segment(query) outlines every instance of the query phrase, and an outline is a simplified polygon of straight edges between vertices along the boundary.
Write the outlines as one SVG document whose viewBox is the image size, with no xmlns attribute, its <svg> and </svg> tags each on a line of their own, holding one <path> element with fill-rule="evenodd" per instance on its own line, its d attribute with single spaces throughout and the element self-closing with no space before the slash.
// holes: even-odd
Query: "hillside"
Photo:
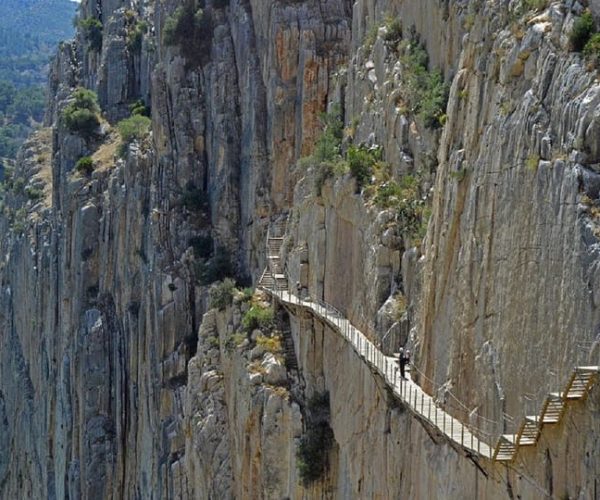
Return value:
<svg viewBox="0 0 600 500">
<path fill-rule="evenodd" d="M 3 0 L 0 4 L 0 80 L 6 80 L 17 86 L 45 85 L 49 61 L 56 49 L 57 44 L 61 41 L 72 37 L 74 33 L 73 20 L 77 8 L 77 4 L 68 0 Z"/>
<path fill-rule="evenodd" d="M 3 0 L 0 4 L 0 157 L 14 158 L 19 147 L 30 133 L 33 125 L 42 120 L 45 99 L 43 87 L 47 82 L 50 59 L 55 52 L 59 42 L 72 37 L 74 33 L 73 21 L 77 4 L 67 0 Z"/>
<path fill-rule="evenodd" d="M 0 190 L 0 499 L 234 499 L 597 500 L 600 482 L 600 1 L 526 0 L 82 0 L 75 38 L 60 44 L 50 66 L 46 118 L 5 171 Z"/>
</svg>

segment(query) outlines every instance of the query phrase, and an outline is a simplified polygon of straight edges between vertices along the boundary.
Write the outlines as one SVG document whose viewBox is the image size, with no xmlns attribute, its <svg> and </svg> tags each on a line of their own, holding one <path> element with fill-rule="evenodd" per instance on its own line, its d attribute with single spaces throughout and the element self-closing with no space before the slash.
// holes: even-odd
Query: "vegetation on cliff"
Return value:
<svg viewBox="0 0 600 500">
<path fill-rule="evenodd" d="M 10 82 L 3 80 L 0 84 L 0 157 L 14 158 L 19 146 L 29 134 L 33 126 L 42 120 L 44 109 L 44 92 L 41 87 L 33 86 L 19 88 Z"/>
<path fill-rule="evenodd" d="M 168 17 L 165 23 L 163 31 L 163 40 L 166 45 L 171 46 L 178 46 L 182 54 L 190 64 L 197 65 L 202 64 L 207 58 L 210 52 L 212 40 L 212 17 L 210 9 L 196 8 L 195 2 L 191 0 L 187 0 L 183 5 L 178 7 L 171 16 Z"/>
<path fill-rule="evenodd" d="M 99 116 L 100 110 L 98 104 L 97 95 L 91 90 L 80 87 L 73 92 L 73 100 L 63 111 L 62 118 L 67 129 L 73 133 L 79 135 L 88 140 L 94 136 L 100 124 Z"/>
<path fill-rule="evenodd" d="M 71 37 L 74 31 L 72 21 L 77 4 L 69 0 L 1 0 L 0 5 L 0 158 L 15 158 L 17 150 L 35 126 L 43 118 L 45 93 L 42 86 L 46 83 L 49 62 L 59 41 Z"/>
<path fill-rule="evenodd" d="M 329 393 L 316 393 L 308 401 L 304 409 L 305 423 L 305 431 L 300 439 L 296 454 L 299 475 L 304 485 L 307 486 L 320 479 L 327 470 L 329 454 L 334 441 L 333 432 L 329 424 L 330 417 L 329 398 Z"/>
</svg>

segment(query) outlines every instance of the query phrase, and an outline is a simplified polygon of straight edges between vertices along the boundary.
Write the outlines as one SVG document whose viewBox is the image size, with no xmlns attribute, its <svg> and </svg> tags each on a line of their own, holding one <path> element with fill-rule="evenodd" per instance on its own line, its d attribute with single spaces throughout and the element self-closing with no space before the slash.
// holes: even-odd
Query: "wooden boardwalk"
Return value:
<svg viewBox="0 0 600 500">
<path fill-rule="evenodd" d="M 326 323 L 350 343 L 356 352 L 371 369 L 380 375 L 396 397 L 401 400 L 413 415 L 434 429 L 452 443 L 471 455 L 500 462 L 509 462 L 514 459 L 520 447 L 536 445 L 544 426 L 557 424 L 561 421 L 567 405 L 572 401 L 585 400 L 600 371 L 598 366 L 579 367 L 575 368 L 563 391 L 559 393 L 551 393 L 545 400 L 539 415 L 525 417 L 515 434 L 501 435 L 493 446 L 493 438 L 480 430 L 453 417 L 437 405 L 432 397 L 423 391 L 420 386 L 410 379 L 404 379 L 400 376 L 397 359 L 386 355 L 346 318 L 331 305 L 309 298 L 303 299 L 290 292 L 280 259 L 280 250 L 282 242 L 282 228 L 278 227 L 276 236 L 267 236 L 267 252 L 268 266 L 261 278 L 259 286 L 281 304 L 305 310 Z"/>
</svg>

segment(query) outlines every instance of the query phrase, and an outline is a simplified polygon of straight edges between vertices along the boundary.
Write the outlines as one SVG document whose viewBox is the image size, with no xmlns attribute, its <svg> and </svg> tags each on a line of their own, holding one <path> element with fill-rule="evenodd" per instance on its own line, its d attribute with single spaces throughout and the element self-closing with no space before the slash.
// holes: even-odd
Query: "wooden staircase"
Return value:
<svg viewBox="0 0 600 500">
<path fill-rule="evenodd" d="M 259 285 L 264 287 L 281 291 L 288 291 L 288 281 L 285 275 L 280 255 L 283 242 L 287 221 L 286 219 L 275 222 L 269 229 L 267 235 L 266 253 L 267 259 L 267 267 L 259 281 Z"/>
<path fill-rule="evenodd" d="M 505 434 L 500 437 L 495 448 L 493 460 L 510 461 L 514 459 L 520 447 L 536 445 L 544 426 L 559 424 L 563 418 L 567 405 L 573 402 L 585 400 L 600 371 L 598 366 L 589 366 L 587 367 L 575 367 L 567 383 L 563 392 L 555 392 L 548 394 L 542 405 L 539 416 L 529 416 L 525 417 L 516 434 Z"/>
</svg>

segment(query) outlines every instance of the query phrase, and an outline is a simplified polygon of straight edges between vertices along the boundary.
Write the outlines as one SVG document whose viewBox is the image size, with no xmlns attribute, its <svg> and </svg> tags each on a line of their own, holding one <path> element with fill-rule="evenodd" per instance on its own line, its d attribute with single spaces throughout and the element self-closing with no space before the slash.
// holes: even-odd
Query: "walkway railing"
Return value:
<svg viewBox="0 0 600 500">
<path fill-rule="evenodd" d="M 283 275 L 279 252 L 282 236 L 271 237 L 269 233 L 267 240 L 267 256 L 269 265 L 263 274 L 258 286 L 283 304 L 303 308 L 326 323 L 345 338 L 351 345 L 357 354 L 376 372 L 382 377 L 395 396 L 401 400 L 415 416 L 434 428 L 455 445 L 459 446 L 470 454 L 501 462 L 507 462 L 514 459 L 519 447 L 536 445 L 544 425 L 556 424 L 560 421 L 569 402 L 585 399 L 596 380 L 599 372 L 599 366 L 576 367 L 571 375 L 563 392 L 548 394 L 538 415 L 525 418 L 518 427 L 516 434 L 502 434 L 499 439 L 469 423 L 464 423 L 446 412 L 430 395 L 426 393 L 412 379 L 401 378 L 396 358 L 385 355 L 381 350 L 349 321 L 339 310 L 321 300 L 309 298 L 302 299 L 288 290 L 287 278 Z"/>
</svg>

